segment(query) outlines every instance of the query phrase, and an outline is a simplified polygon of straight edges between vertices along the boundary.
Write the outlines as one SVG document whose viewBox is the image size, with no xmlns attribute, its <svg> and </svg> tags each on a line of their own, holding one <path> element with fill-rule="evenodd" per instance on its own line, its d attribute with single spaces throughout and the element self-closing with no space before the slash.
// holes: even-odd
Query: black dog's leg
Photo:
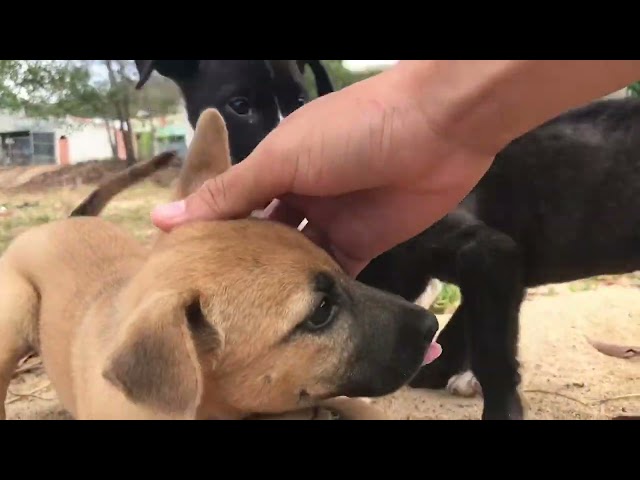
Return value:
<svg viewBox="0 0 640 480">
<path fill-rule="evenodd" d="M 519 248 L 511 238 L 480 223 L 465 219 L 457 229 L 453 228 L 455 218 L 449 218 L 449 235 L 440 235 L 446 247 L 438 248 L 434 257 L 435 275 L 458 285 L 461 289 L 462 303 L 437 339 L 443 349 L 441 357 L 431 364 L 424 367 L 409 385 L 415 388 L 444 388 L 452 376 L 470 367 L 480 384 L 484 398 L 483 419 L 502 418 L 522 419 L 522 407 L 517 391 L 520 380 L 517 352 L 519 311 L 524 295 L 521 258 Z"/>
<path fill-rule="evenodd" d="M 459 253 L 458 266 L 461 280 L 460 285 L 463 298 L 469 315 L 467 325 L 469 329 L 471 368 L 481 386 L 484 398 L 483 419 L 522 419 L 523 413 L 521 401 L 517 390 L 520 383 L 519 364 L 517 357 L 517 349 L 519 326 L 519 313 L 525 290 L 523 280 L 521 255 L 518 247 L 512 239 L 500 233 L 487 229 L 479 233 L 478 238 Z"/>
<path fill-rule="evenodd" d="M 461 290 L 462 302 L 437 339 L 443 349 L 441 357 L 423 368 L 409 384 L 415 388 L 445 388 L 452 376 L 471 367 L 482 389 L 485 401 L 484 418 L 521 418 L 522 410 L 517 390 L 520 380 L 518 371 L 517 350 L 519 310 L 524 293 L 520 252 L 515 242 L 507 236 L 488 227 L 471 214 L 460 209 L 450 214 L 419 235 L 375 259 L 357 279 L 371 285 L 400 295 L 413 302 L 426 285 L 430 276 L 458 285 Z"/>
</svg>

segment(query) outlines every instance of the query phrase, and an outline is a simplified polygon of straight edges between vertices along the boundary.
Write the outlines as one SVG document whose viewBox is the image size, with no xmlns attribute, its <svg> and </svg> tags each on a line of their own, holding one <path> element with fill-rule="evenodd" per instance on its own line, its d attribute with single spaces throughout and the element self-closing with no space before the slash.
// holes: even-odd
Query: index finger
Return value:
<svg viewBox="0 0 640 480">
<path fill-rule="evenodd" d="M 293 182 L 292 169 L 286 166 L 287 162 L 279 162 L 275 169 L 267 165 L 268 159 L 257 150 L 254 154 L 225 172 L 206 181 L 198 190 L 179 201 L 156 207 L 152 213 L 152 221 L 160 230 L 168 231 L 184 223 L 196 220 L 221 220 L 248 217 L 254 210 L 264 208 L 270 201 L 287 192 Z"/>
</svg>

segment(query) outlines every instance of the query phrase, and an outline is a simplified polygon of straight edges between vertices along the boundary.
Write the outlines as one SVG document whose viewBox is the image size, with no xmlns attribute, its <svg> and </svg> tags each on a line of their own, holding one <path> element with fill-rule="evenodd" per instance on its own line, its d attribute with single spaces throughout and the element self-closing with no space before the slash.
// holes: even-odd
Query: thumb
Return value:
<svg viewBox="0 0 640 480">
<path fill-rule="evenodd" d="M 169 231 L 182 224 L 196 220 L 222 220 L 247 217 L 254 210 L 265 208 L 273 199 L 286 191 L 286 183 L 281 175 L 272 172 L 265 174 L 260 168 L 260 163 L 250 162 L 248 157 L 243 163 L 234 166 L 222 174 L 208 180 L 197 190 L 182 200 L 156 207 L 151 214 L 151 218 L 154 225 L 164 231 Z"/>
</svg>

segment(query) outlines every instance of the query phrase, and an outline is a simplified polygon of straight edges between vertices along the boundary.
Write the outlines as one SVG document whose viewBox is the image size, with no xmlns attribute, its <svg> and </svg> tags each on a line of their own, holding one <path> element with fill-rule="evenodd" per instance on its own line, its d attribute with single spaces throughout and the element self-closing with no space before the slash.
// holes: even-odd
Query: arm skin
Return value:
<svg viewBox="0 0 640 480">
<path fill-rule="evenodd" d="M 374 257 L 419 233 L 451 211 L 474 187 L 490 166 L 495 155 L 513 139 L 568 109 L 581 105 L 624 87 L 640 78 L 640 61 L 519 61 L 416 61 L 400 61 L 394 68 L 341 90 L 314 100 L 289 116 L 267 136 L 247 159 L 214 179 L 184 201 L 159 207 L 151 214 L 155 225 L 165 231 L 191 220 L 218 220 L 242 217 L 276 199 L 269 209 L 269 217 L 296 226 L 306 217 L 309 223 L 303 232 L 331 253 L 350 274 L 355 275 Z"/>
</svg>

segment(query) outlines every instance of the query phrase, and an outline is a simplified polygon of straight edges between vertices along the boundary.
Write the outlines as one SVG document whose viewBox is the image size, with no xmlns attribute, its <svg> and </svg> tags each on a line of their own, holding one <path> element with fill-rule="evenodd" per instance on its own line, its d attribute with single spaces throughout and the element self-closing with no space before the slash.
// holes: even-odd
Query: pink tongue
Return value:
<svg viewBox="0 0 640 480">
<path fill-rule="evenodd" d="M 431 363 L 437 359 L 441 355 L 442 351 L 442 347 L 436 342 L 432 342 L 427 350 L 424 357 L 423 366 Z"/>
</svg>

